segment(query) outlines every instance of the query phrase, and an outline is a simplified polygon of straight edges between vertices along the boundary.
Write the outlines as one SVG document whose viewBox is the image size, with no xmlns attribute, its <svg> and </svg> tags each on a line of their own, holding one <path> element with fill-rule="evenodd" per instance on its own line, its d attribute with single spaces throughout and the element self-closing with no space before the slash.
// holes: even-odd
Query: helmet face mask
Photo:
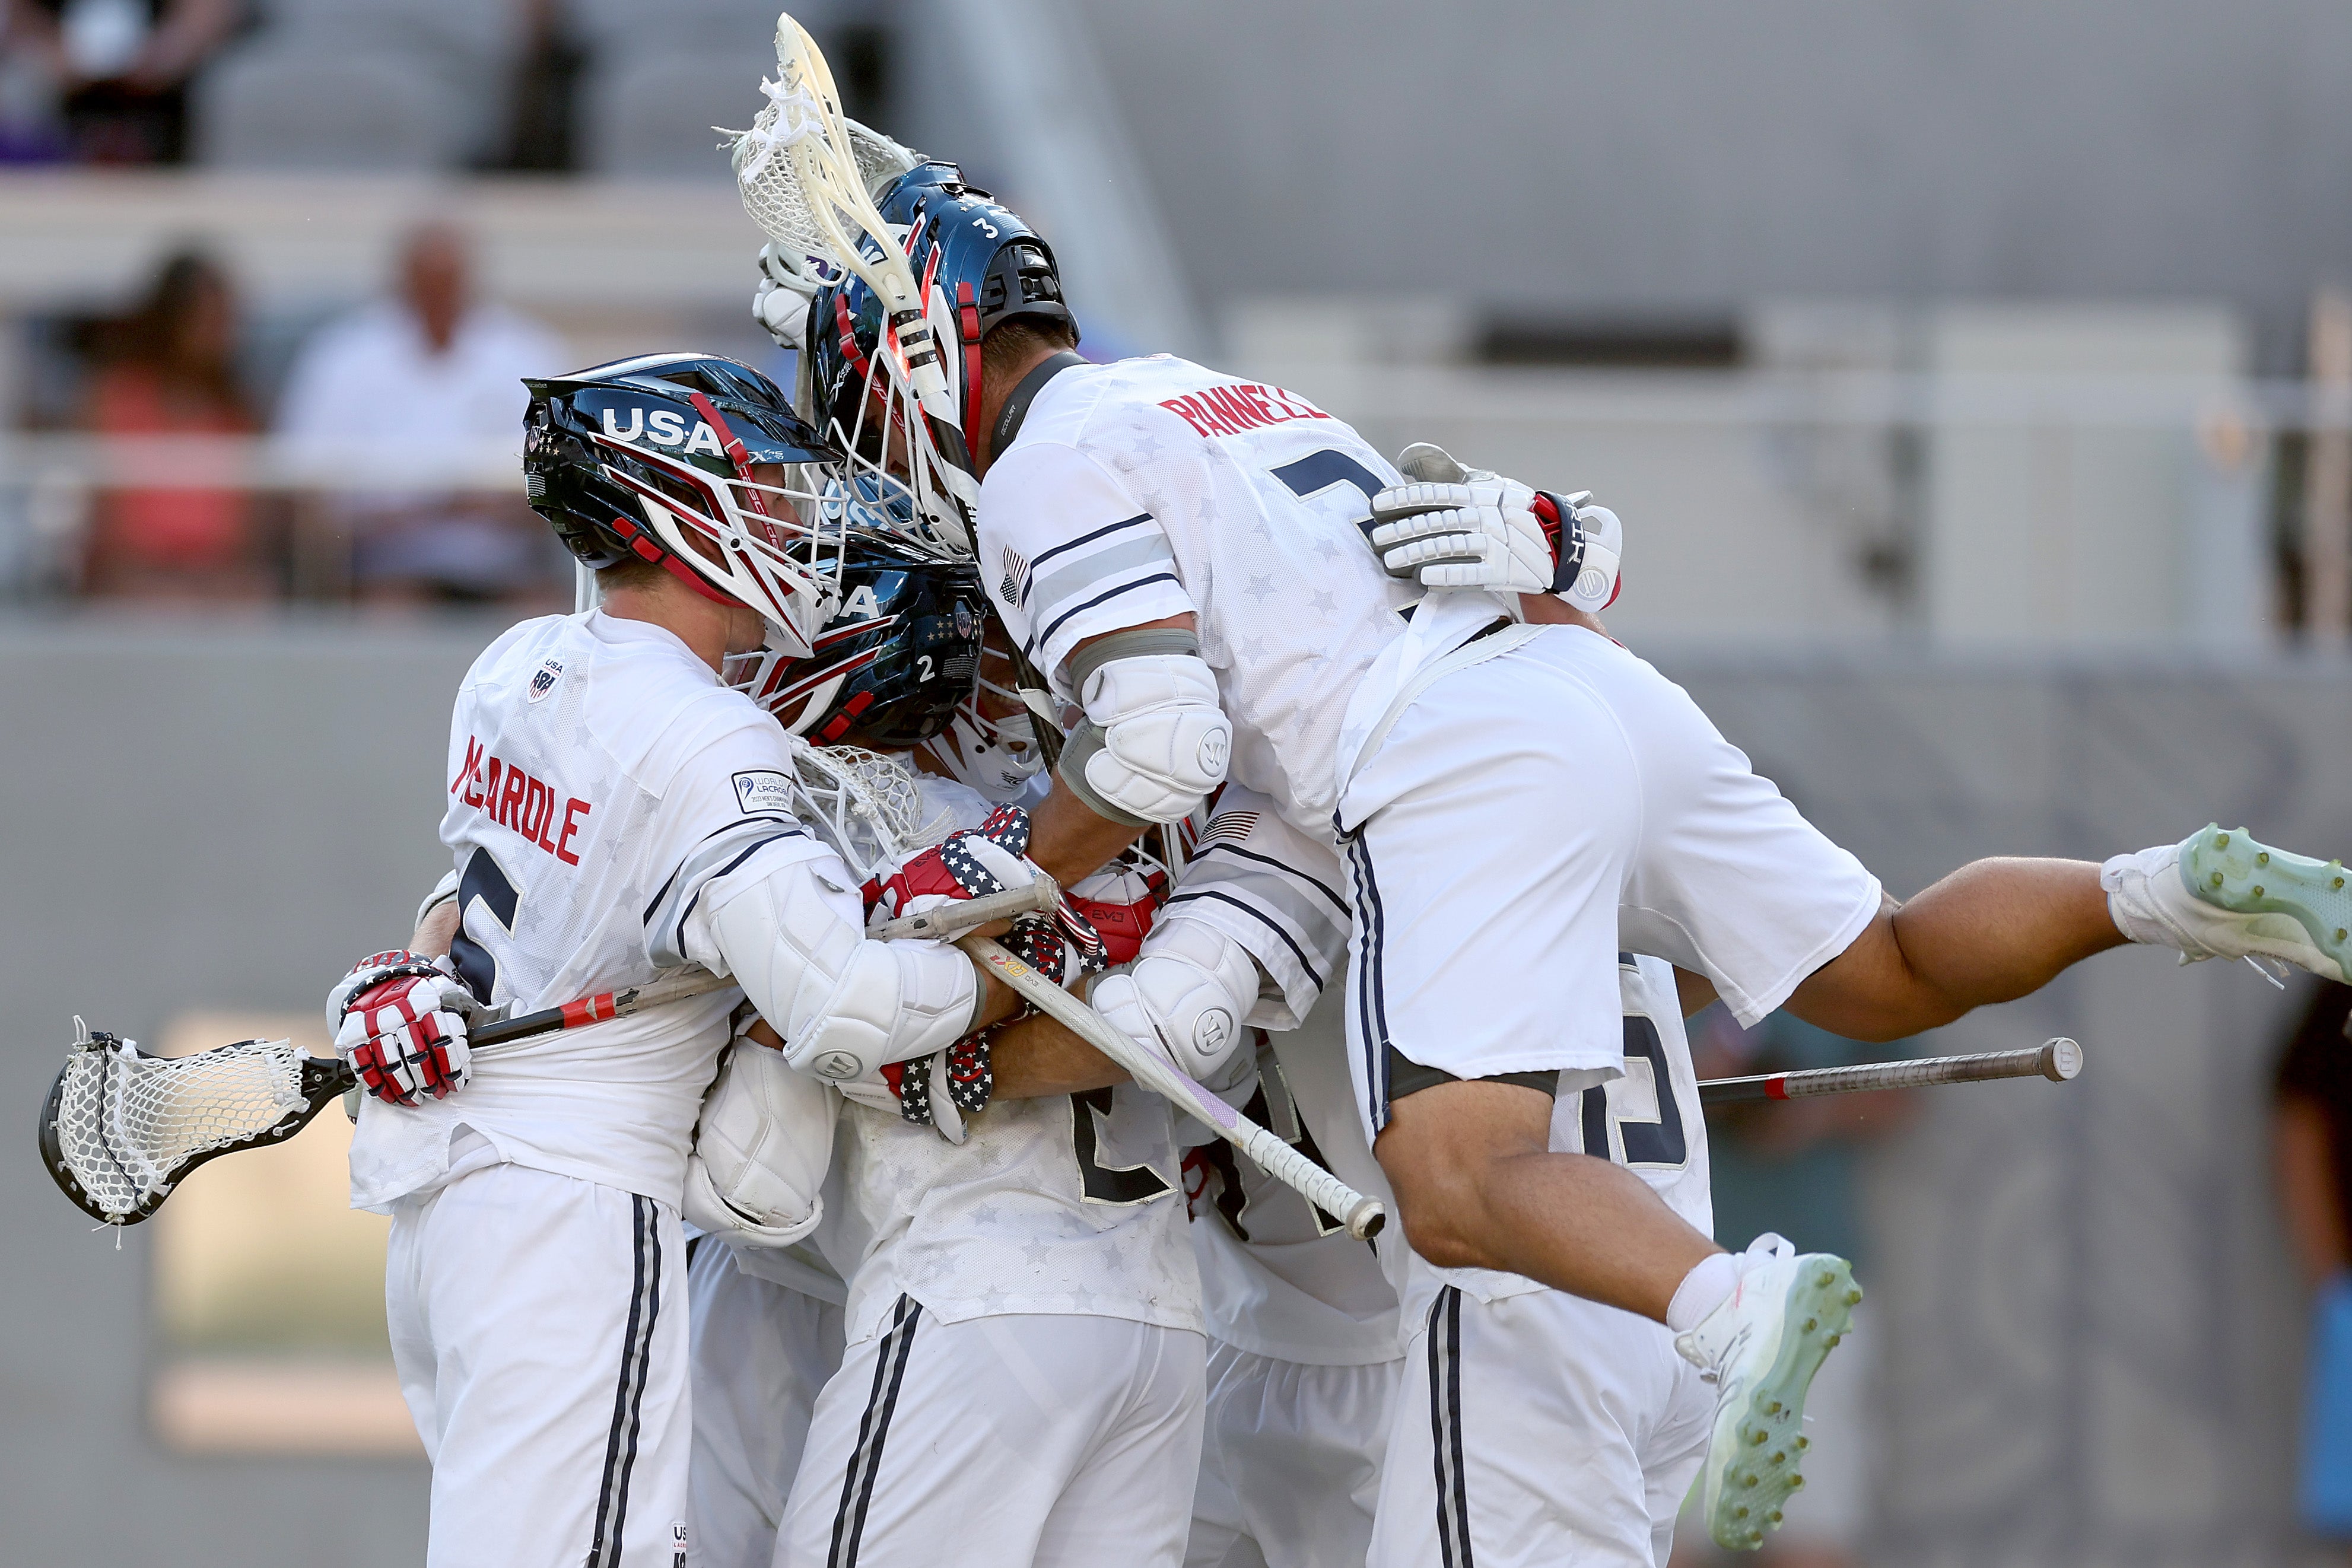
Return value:
<svg viewBox="0 0 2352 1568">
<path fill-rule="evenodd" d="M 840 455 L 790 410 L 780 390 L 751 369 L 711 355 L 644 355 L 561 378 L 530 381 L 524 461 L 527 495 L 577 559 L 597 570 L 632 558 L 659 564 L 710 599 L 751 607 L 766 621 L 772 645 L 805 652 L 836 601 L 827 562 L 837 562 L 846 539 L 845 519 L 826 500 L 839 492 Z"/>
<path fill-rule="evenodd" d="M 1049 320 L 1077 333 L 1076 322 L 1065 304 L 1051 249 L 1020 217 L 964 182 L 955 165 L 930 161 L 903 173 L 877 195 L 877 208 L 904 247 L 921 285 L 925 319 L 958 407 L 964 452 L 945 454 L 916 400 L 882 301 L 852 273 L 821 287 L 812 302 L 806 350 L 804 408 L 862 473 L 867 468 L 903 481 L 914 499 L 916 524 L 926 539 L 971 549 L 970 518 L 937 476 L 942 467 L 976 467 L 982 434 L 976 430 L 982 340 L 998 325 L 1017 318 Z"/>
</svg>

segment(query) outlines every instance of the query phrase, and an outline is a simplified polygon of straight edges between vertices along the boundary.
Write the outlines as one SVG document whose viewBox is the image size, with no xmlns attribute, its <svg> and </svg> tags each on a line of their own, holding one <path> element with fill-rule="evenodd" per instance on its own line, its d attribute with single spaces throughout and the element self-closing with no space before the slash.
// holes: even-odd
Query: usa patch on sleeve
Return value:
<svg viewBox="0 0 2352 1568">
<path fill-rule="evenodd" d="M 788 777 L 782 772 L 771 770 L 749 770 L 733 773 L 732 779 L 740 808 L 745 815 L 793 814 L 792 789 Z"/>
</svg>

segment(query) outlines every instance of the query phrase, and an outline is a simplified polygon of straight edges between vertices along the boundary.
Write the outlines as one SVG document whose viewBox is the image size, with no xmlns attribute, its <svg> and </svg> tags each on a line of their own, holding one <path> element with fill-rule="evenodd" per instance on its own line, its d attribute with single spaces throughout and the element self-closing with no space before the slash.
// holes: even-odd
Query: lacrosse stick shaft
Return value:
<svg viewBox="0 0 2352 1568">
<path fill-rule="evenodd" d="M 469 1044 L 476 1049 L 493 1047 L 547 1033 L 583 1027 L 628 1016 L 651 1008 L 733 987 L 735 980 L 704 972 L 693 972 L 580 998 L 506 1019 L 468 1031 Z"/>
<path fill-rule="evenodd" d="M 1263 1127 L 1237 1113 L 1222 1099 L 1137 1043 L 1090 1009 L 990 938 L 967 936 L 958 944 L 1041 1011 L 1055 1019 L 1150 1089 L 1205 1123 L 1276 1177 L 1329 1214 L 1339 1217 L 1351 1236 L 1363 1239 L 1378 1233 L 1386 1218 L 1379 1200 L 1360 1193 Z"/>
<path fill-rule="evenodd" d="M 2081 1046 L 2071 1038 L 2058 1037 L 2035 1049 L 1903 1061 L 1704 1081 L 1696 1084 L 1704 1105 L 1765 1101 L 1782 1101 L 1828 1094 L 2040 1076 L 2063 1083 L 2078 1076 L 2085 1061 Z"/>
<path fill-rule="evenodd" d="M 1056 908 L 1060 891 L 1052 878 L 1040 871 L 1035 881 L 1024 886 L 949 904 L 918 914 L 893 919 L 869 928 L 867 936 L 874 939 L 934 938 L 950 941 L 975 928 L 1027 913 L 1048 913 Z"/>
</svg>

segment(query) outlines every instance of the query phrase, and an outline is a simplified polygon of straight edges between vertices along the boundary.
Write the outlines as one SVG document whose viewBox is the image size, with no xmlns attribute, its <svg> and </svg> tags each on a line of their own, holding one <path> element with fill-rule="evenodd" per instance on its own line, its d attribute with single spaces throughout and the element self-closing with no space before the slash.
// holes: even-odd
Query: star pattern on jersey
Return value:
<svg viewBox="0 0 2352 1568">
<path fill-rule="evenodd" d="M 1336 601 L 1332 594 L 1326 591 L 1318 591 L 1309 597 L 1309 605 L 1320 615 L 1328 619 L 1336 612 Z"/>
<path fill-rule="evenodd" d="M 1155 456 L 1162 450 L 1162 445 L 1150 430 L 1145 430 L 1134 443 L 1130 450 L 1139 460 L 1147 461 Z"/>
<path fill-rule="evenodd" d="M 1262 604 L 1265 600 L 1274 596 L 1276 591 L 1271 575 L 1253 575 L 1244 591 Z"/>
<path fill-rule="evenodd" d="M 1042 1267 L 1052 1256 L 1053 1247 L 1040 1238 L 1030 1241 L 1024 1246 L 1023 1252 L 1027 1262 L 1034 1267 Z"/>
<path fill-rule="evenodd" d="M 1339 547 L 1330 538 L 1321 538 L 1316 542 L 1314 549 L 1327 562 L 1337 559 L 1341 553 Z"/>
<path fill-rule="evenodd" d="M 1270 651 L 1267 641 L 1264 636 L 1257 636 L 1244 640 L 1240 645 L 1239 651 L 1245 659 L 1261 660 L 1268 656 Z"/>
</svg>

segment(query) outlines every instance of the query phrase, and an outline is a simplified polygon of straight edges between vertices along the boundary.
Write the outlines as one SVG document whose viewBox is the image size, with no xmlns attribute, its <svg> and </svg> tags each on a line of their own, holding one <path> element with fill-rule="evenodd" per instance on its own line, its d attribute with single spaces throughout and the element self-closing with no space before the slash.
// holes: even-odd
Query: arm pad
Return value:
<svg viewBox="0 0 2352 1568">
<path fill-rule="evenodd" d="M 786 1041 L 783 1056 L 793 1067 L 835 1082 L 864 1078 L 884 1063 L 935 1053 L 970 1031 L 981 996 L 980 978 L 970 959 L 953 946 L 929 941 L 884 942 L 866 939 L 856 915 L 860 905 L 854 892 L 826 896 L 806 862 L 775 868 L 728 894 L 709 918 L 715 956 L 742 988 L 747 998 Z"/>
<path fill-rule="evenodd" d="M 1065 751 L 1058 771 L 1066 785 L 1099 816 L 1138 826 L 1171 822 L 1190 814 L 1224 779 L 1231 746 L 1231 725 L 1220 707 L 1214 674 L 1196 653 L 1157 653 L 1108 660 L 1085 675 L 1080 694 L 1087 718 Z"/>
<path fill-rule="evenodd" d="M 791 1068 L 778 1052 L 739 1035 L 704 1099 L 695 1145 L 689 1158 L 681 1211 L 683 1218 L 708 1231 L 745 1245 L 784 1246 L 809 1234 L 823 1218 L 821 1190 L 828 1171 L 837 1097 L 824 1084 Z"/>
<path fill-rule="evenodd" d="M 1087 999 L 1096 1009 L 1136 1040 L 1167 1057 L 1181 1071 L 1199 1081 L 1210 1079 L 1227 1064 L 1246 1035 L 1243 1023 L 1256 998 L 1261 980 L 1256 964 L 1239 944 L 1202 921 L 1173 920 L 1154 927 L 1131 967 L 1106 975 L 1093 986 Z"/>
</svg>

